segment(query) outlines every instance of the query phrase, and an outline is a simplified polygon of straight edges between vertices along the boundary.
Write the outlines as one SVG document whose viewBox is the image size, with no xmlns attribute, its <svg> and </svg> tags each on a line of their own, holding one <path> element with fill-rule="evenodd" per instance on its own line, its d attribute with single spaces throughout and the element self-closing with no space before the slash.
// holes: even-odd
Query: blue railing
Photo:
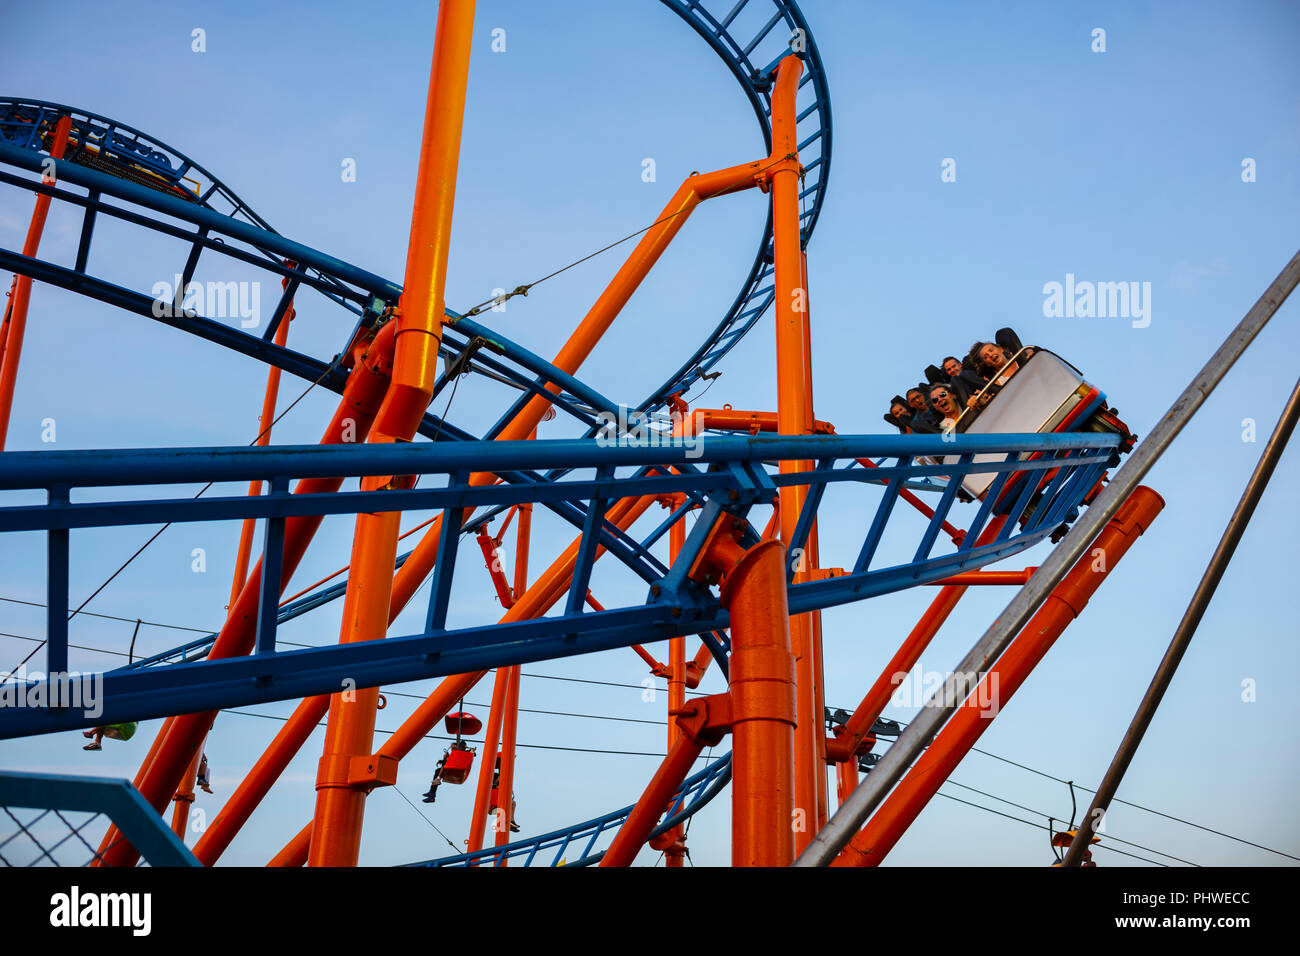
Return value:
<svg viewBox="0 0 1300 956">
<path fill-rule="evenodd" d="M 100 816 L 108 818 L 151 866 L 200 866 L 193 854 L 127 780 L 5 771 L 0 771 L 0 866 L 85 865 L 102 858 L 89 837 L 93 831 L 95 841 L 100 835 Z M 14 812 L 36 810 L 36 814 Z M 75 817 L 89 814 L 78 821 Z"/>
</svg>

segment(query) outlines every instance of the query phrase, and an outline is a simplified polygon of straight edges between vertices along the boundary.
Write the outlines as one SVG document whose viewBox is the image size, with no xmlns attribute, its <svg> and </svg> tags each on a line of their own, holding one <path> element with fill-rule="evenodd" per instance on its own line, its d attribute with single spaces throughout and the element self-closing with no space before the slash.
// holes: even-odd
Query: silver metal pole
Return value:
<svg viewBox="0 0 1300 956">
<path fill-rule="evenodd" d="M 1252 475 L 1160 664 L 1107 771 L 1064 859 L 1063 866 L 1078 866 L 1096 825 L 1107 810 L 1140 743 L 1208 606 L 1300 417 L 1300 381 L 1299 379 Z"/>
<path fill-rule="evenodd" d="M 793 865 L 798 867 L 827 866 L 844 848 L 962 702 L 970 686 L 965 675 L 986 671 L 999 657 L 1020 630 L 1116 512 L 1300 281 L 1300 254 L 1299 250 L 1115 475 L 1030 580 L 1013 599 L 873 769 L 813 839 Z"/>
</svg>

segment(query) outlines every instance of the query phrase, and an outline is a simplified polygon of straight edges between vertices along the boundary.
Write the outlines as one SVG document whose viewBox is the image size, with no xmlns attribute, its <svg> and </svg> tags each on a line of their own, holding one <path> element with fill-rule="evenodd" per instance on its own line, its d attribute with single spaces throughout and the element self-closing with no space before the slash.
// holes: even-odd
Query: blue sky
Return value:
<svg viewBox="0 0 1300 956">
<path fill-rule="evenodd" d="M 826 206 L 809 250 L 816 413 L 843 433 L 879 433 L 888 397 L 916 381 L 923 367 L 1006 325 L 1069 359 L 1105 390 L 1138 435 L 1145 434 L 1295 251 L 1300 204 L 1300 67 L 1289 49 L 1300 15 L 1289 3 L 897 4 L 808 1 L 803 6 L 829 75 L 835 142 Z M 9 9 L 0 42 L 0 93 L 67 103 L 134 125 L 201 161 L 282 233 L 400 282 L 436 11 L 434 4 L 119 4 L 70 3 L 61 15 L 95 39 L 55 65 L 29 37 L 44 30 L 35 8 Z M 483 2 L 478 7 L 446 300 L 457 309 L 535 279 L 652 221 L 687 174 L 760 158 L 763 141 L 734 79 L 693 32 L 657 2 Z M 1094 786 L 1101 777 L 1292 386 L 1300 304 L 1288 302 L 1148 478 L 1168 506 L 980 742 L 981 748 L 1056 777 Z M 1122 798 L 1297 855 L 1297 700 L 1287 677 L 1300 662 L 1290 598 L 1297 458 L 1285 456 L 1120 793 Z M 246 444 L 255 433 L 265 370 L 247 360 L 66 292 L 37 287 L 10 431 L 10 449 Z M 754 255 L 766 198 L 752 191 L 702 205 L 582 370 L 583 378 L 616 401 L 634 402 L 660 383 L 731 303 Z M 643 663 L 628 651 L 524 668 L 526 672 L 632 686 L 525 678 L 521 706 L 627 720 L 524 714 L 520 743 L 645 754 L 663 745 L 662 722 L 664 698 L 642 702 Z M 173 527 L 87 608 L 105 614 L 209 629 L 220 625 L 239 531 L 232 523 Z M 517 789 L 525 833 L 551 829 L 633 801 L 657 765 L 652 756 L 521 748 Z M 1039 865 L 1051 860 L 1045 832 L 939 797 L 887 860 L 890 864 Z M 851 709 L 932 597 L 913 590 L 826 613 L 827 702 Z M 553 355 L 616 269 L 626 246 L 552 279 L 486 322 L 542 355 Z M 424 821 L 392 791 L 370 797 L 363 863 L 398 863 L 451 852 L 427 820 L 459 843 L 467 827 L 473 788 L 446 788 Z M 1022 805 L 1019 809 L 952 786 L 943 791 L 1039 823 L 1070 815 L 1065 785 L 974 753 L 952 779 Z M 307 819 L 321 734 L 316 734 L 224 860 L 260 865 Z M 1122 805 L 1109 818 L 1113 835 L 1201 864 L 1277 864 L 1285 859 Z M 0 767 L 132 775 L 156 727 L 148 723 L 134 741 L 83 755 L 79 736 L 0 743 Z M 222 716 L 208 745 L 217 793 L 197 803 L 211 817 L 290 709 L 269 704 Z M 1151 283 L 1151 323 L 1043 316 L 1044 284 L 1081 279 Z M 111 223 L 98 237 L 91 267 L 142 292 L 180 268 L 182 248 Z M 774 341 L 769 318 L 730 354 L 703 404 L 774 409 Z M 152 527 L 74 534 L 72 600 L 78 604 L 153 531 Z M 987 588 L 967 596 L 921 660 L 922 669 L 947 671 L 1011 597 Z M 317 296 L 300 300 L 289 344 L 327 358 L 340 348 L 351 318 Z M 828 499 L 839 519 L 823 523 L 824 564 L 846 563 L 877 494 L 860 488 Z M 44 600 L 40 539 L 18 534 L 0 543 L 5 598 Z M 453 624 L 482 623 L 499 615 L 487 576 L 469 563 L 457 578 Z M 472 431 L 490 426 L 510 396 L 491 383 L 463 382 L 450 417 Z M 327 521 L 291 589 L 331 572 L 347 560 L 351 521 Z M 727 862 L 727 801 L 719 799 L 693 823 L 689 842 L 697 865 Z M 335 400 L 313 391 L 275 429 L 276 442 L 315 442 Z M 79 616 L 73 642 L 125 651 L 131 624 Z M 0 244 L 20 248 L 31 206 L 25 193 L 0 191 Z M 429 740 L 404 762 L 398 788 L 417 802 L 443 744 Z M 603 603 L 641 601 L 644 589 L 616 567 L 599 566 L 592 587 Z M 333 643 L 340 608 L 331 606 L 284 629 L 289 641 Z M 80 220 L 56 208 L 41 256 L 68 263 Z M 40 637 L 40 609 L 0 603 L 0 632 Z M 539 517 L 532 560 L 538 570 L 569 536 Z M 155 651 L 189 639 L 183 632 L 144 627 L 137 650 Z M 416 702 L 392 693 L 377 726 L 394 728 Z M 901 557 L 923 525 L 902 514 L 890 556 Z M 6 670 L 31 643 L 0 636 Z M 72 665 L 100 669 L 116 659 L 84 650 Z M 41 443 L 42 419 L 57 422 L 57 443 Z M 244 278 L 213 263 L 198 278 Z M 285 377 L 281 408 L 306 385 Z M 191 571 L 193 548 L 206 549 L 207 573 Z M 568 437 L 574 430 L 558 419 L 541 437 Z M 192 29 L 206 30 L 206 53 L 191 51 Z M 506 30 L 506 52 L 491 52 L 492 29 Z M 1043 549 L 1012 560 L 1015 567 L 1042 563 Z M 1092 52 L 1094 28 L 1106 30 L 1106 52 Z M 940 181 L 946 158 L 956 160 L 956 182 Z M 642 181 L 643 159 L 655 159 L 656 181 Z M 1254 419 L 1259 440 L 1243 441 L 1244 419 Z M 356 160 L 356 182 L 341 179 L 344 160 Z M 1254 159 L 1255 182 L 1242 182 L 1244 159 Z M 1102 850 L 1101 863 L 1138 863 Z M 418 629 L 409 612 L 393 633 Z M 469 699 L 486 705 L 486 682 Z"/>
</svg>

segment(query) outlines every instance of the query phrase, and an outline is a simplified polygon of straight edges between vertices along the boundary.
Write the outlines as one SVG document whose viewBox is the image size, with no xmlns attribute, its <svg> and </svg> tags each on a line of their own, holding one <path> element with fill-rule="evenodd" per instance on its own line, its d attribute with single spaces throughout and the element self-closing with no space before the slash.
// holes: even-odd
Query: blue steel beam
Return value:
<svg viewBox="0 0 1300 956">
<path fill-rule="evenodd" d="M 606 534 L 601 541 L 657 588 L 653 604 L 585 614 L 572 607 L 558 617 L 449 631 L 436 627 L 423 634 L 339 647 L 272 652 L 265 642 L 256 657 L 117 670 L 105 676 L 105 714 L 94 721 L 74 714 L 18 708 L 0 714 L 0 737 L 324 693 L 337 689 L 344 677 L 372 686 L 598 651 L 693 633 L 713 634 L 728 627 L 726 615 L 711 592 L 684 577 L 710 526 L 726 511 L 741 518 L 755 495 L 768 496 L 775 483 L 820 484 L 865 478 L 866 470 L 832 467 L 837 454 L 850 460 L 905 447 L 911 453 L 948 452 L 964 459 L 956 464 L 910 466 L 911 454 L 898 454 L 900 464 L 871 473 L 891 480 L 867 539 L 877 540 L 901 480 L 910 472 L 944 471 L 955 483 L 964 473 L 998 468 L 1045 475 L 1050 468 L 1095 471 L 1109 464 L 1118 436 L 1082 434 L 1037 436 L 959 436 L 955 442 L 926 436 L 727 436 L 704 447 L 606 448 L 584 441 L 452 443 L 448 444 L 181 450 L 165 453 L 129 449 L 107 464 L 93 452 L 13 453 L 0 457 L 0 488 L 108 486 L 263 478 L 273 483 L 268 495 L 225 500 L 186 499 L 163 504 L 126 501 L 44 508 L 0 507 L 0 527 L 22 526 L 15 514 L 46 530 L 119 523 L 125 520 L 194 520 L 211 516 L 215 504 L 227 518 L 416 507 L 462 507 L 499 500 L 505 492 L 523 501 L 577 496 L 598 499 L 660 493 L 675 486 L 709 486 L 713 493 L 671 570 L 637 564 L 625 541 Z M 988 545 L 891 568 L 871 570 L 860 562 L 852 574 L 793 586 L 789 592 L 790 613 L 802 613 L 940 579 L 959 570 L 978 567 L 1030 547 L 1056 529 L 1045 525 Z M 305 474 L 325 476 L 340 474 L 452 474 L 447 488 L 309 496 L 288 496 L 288 477 Z M 469 487 L 468 469 L 514 468 L 526 457 L 567 468 L 599 467 L 595 480 L 534 485 Z M 716 471 L 611 479 L 613 468 L 667 460 L 664 469 L 697 457 Z M 574 578 L 581 584 L 595 558 L 598 506 L 589 513 Z M 1059 453 L 1074 449 L 1079 455 L 976 465 L 971 459 L 976 453 L 1027 451 Z M 760 464 L 785 458 L 818 461 L 814 471 L 767 477 Z M 436 589 L 431 622 L 445 621 L 446 588 Z M 1092 481 L 1065 482 L 1076 508 Z M 1022 507 L 1038 481 L 1026 481 L 1016 503 Z"/>
<path fill-rule="evenodd" d="M 388 638 L 384 640 L 136 669 L 125 668 L 105 673 L 102 679 L 102 712 L 96 715 L 44 707 L 14 706 L 0 709 L 0 739 L 204 710 L 298 698 L 335 692 L 349 679 L 358 687 L 378 686 L 579 655 L 726 629 L 730 620 L 715 598 L 701 599 L 682 605 L 661 602 L 635 607 Z M 788 590 L 791 615 L 823 609 L 939 580 L 962 570 L 973 570 L 1031 547 L 1048 536 L 1048 528 L 1003 542 L 930 560 L 921 565 L 906 565 L 794 585 Z M 7 687 L 14 700 L 35 699 L 35 691 Z"/>
</svg>

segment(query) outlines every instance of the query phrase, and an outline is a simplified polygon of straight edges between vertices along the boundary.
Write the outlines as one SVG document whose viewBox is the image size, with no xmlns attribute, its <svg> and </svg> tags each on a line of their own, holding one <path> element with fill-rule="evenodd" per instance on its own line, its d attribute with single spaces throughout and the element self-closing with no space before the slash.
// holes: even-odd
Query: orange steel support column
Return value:
<svg viewBox="0 0 1300 956">
<path fill-rule="evenodd" d="M 761 542 L 750 549 L 723 581 L 721 602 L 729 611 L 732 646 L 730 676 L 732 707 L 733 759 L 732 860 L 734 866 L 788 866 L 795 856 L 795 774 L 793 764 L 796 705 L 795 667 L 791 652 L 785 573 L 786 551 L 782 541 Z"/>
<path fill-rule="evenodd" d="M 374 725 L 379 690 L 372 687 L 332 695 L 323 754 L 318 768 L 316 811 L 310 863 L 315 866 L 355 866 L 359 853 L 365 794 L 352 782 L 350 771 L 353 758 L 372 753 Z M 401 512 L 359 514 L 352 553 L 353 574 L 348 579 L 340 644 L 383 638 L 387 628 L 392 567 L 396 557 L 396 542 Z M 377 487 L 373 480 L 362 480 L 363 491 Z"/>
<path fill-rule="evenodd" d="M 856 762 L 851 759 L 836 764 L 837 794 L 837 805 L 842 806 L 847 798 L 858 785 L 858 773 Z"/>
<path fill-rule="evenodd" d="M 670 715 L 681 711 L 685 704 L 686 676 L 686 637 L 679 636 L 669 639 L 668 718 L 667 747 L 671 750 L 682 735 L 679 725 Z M 685 825 L 679 825 L 665 835 L 668 843 L 665 849 L 665 867 L 670 868 L 680 868 L 684 866 L 685 847 L 684 840 Z M 684 516 L 669 529 L 669 548 L 670 564 L 675 561 L 685 541 L 685 522 Z"/>
<path fill-rule="evenodd" d="M 358 346 L 359 353 L 335 413 L 319 444 L 340 444 L 345 434 L 367 435 L 387 385 L 394 339 L 393 325 L 389 322 L 369 342 Z M 211 711 L 168 718 L 136 778 L 136 787 L 154 808 L 161 812 L 211 726 L 217 712 Z M 218 659 L 245 655 L 251 650 L 255 636 L 260 584 L 260 559 L 254 566 L 207 658 Z M 286 520 L 281 581 L 287 584 L 322 520 L 320 516 L 291 517 Z M 98 850 L 106 866 L 131 866 L 138 860 L 138 853 L 111 825 Z M 336 492 L 343 480 L 310 478 L 300 480 L 294 490 L 295 495 Z"/>
<path fill-rule="evenodd" d="M 482 849 L 493 776 L 495 772 L 502 721 L 505 709 L 509 682 L 508 667 L 499 667 L 496 672 L 493 692 L 490 705 L 489 717 L 483 744 L 480 749 L 480 766 L 467 843 L 468 853 Z"/>
<path fill-rule="evenodd" d="M 416 184 L 405 279 L 398 311 L 393 380 L 376 420 L 371 442 L 410 441 L 433 393 L 444 310 L 445 284 L 475 8 L 475 0 L 441 0 L 439 11 Z M 354 757 L 371 754 L 378 688 L 333 695 L 318 778 L 316 810 L 308 862 L 314 866 L 354 866 L 358 859 L 366 792 L 351 780 L 348 769 Z M 382 639 L 388 626 L 400 513 L 358 514 L 340 643 Z M 366 479 L 362 488 L 380 488 L 389 484 L 382 479 Z"/>
<path fill-rule="evenodd" d="M 507 688 L 506 710 L 502 733 L 501 764 L 498 791 L 498 803 L 505 811 L 504 826 L 499 815 L 495 825 L 494 845 L 501 846 L 510 841 L 510 825 L 514 819 L 514 778 L 521 671 L 518 664 L 508 667 L 510 681 Z M 533 504 L 525 503 L 519 506 L 517 527 L 513 593 L 517 597 L 527 593 L 527 584 Z M 498 864 L 503 867 L 507 865 L 504 859 Z M 531 437 L 536 438 L 536 428 Z"/>
<path fill-rule="evenodd" d="M 681 735 L 671 749 L 599 862 L 600 867 L 629 867 L 646 842 L 657 821 L 681 786 L 704 747 L 703 741 L 697 737 Z"/>
<path fill-rule="evenodd" d="M 0 334 L 0 451 L 4 451 L 11 412 L 17 373 L 25 332 L 26 320 L 33 279 L 27 276 L 15 275 L 3 330 Z M 23 250 L 23 256 L 34 257 L 38 250 L 52 197 L 38 193 Z M 71 118 L 65 115 L 60 117 L 55 126 L 49 155 L 57 161 L 63 158 L 71 126 Z"/>
<path fill-rule="evenodd" d="M 505 713 L 502 731 L 501 762 L 498 784 L 498 804 L 493 825 L 495 846 L 502 846 L 509 842 L 512 824 L 514 820 L 514 776 L 520 685 L 521 676 L 519 664 L 505 668 L 509 679 L 506 692 Z M 507 866 L 503 858 L 498 865 Z"/>
<path fill-rule="evenodd" d="M 1140 485 L 1087 550 L 960 708 L 955 712 L 927 750 L 832 865 L 839 866 L 877 866 L 971 748 L 1062 633 L 1082 611 L 1096 590 L 1163 508 L 1163 499 L 1151 489 Z M 1096 548 L 1106 554 L 1105 570 L 1094 570 Z M 990 701 L 995 713 L 988 714 Z"/>
<path fill-rule="evenodd" d="M 194 788 L 196 783 L 202 747 L 193 759 L 179 788 L 173 797 L 173 814 L 171 828 L 175 834 L 184 840 L 189 818 L 189 810 L 194 800 Z"/>
<path fill-rule="evenodd" d="M 811 640 L 812 673 L 814 682 L 811 698 L 812 719 L 814 724 L 817 814 L 815 831 L 821 829 L 828 819 L 828 787 L 825 757 L 824 715 L 825 711 L 822 630 L 821 611 L 814 611 L 809 616 L 812 625 Z M 812 387 L 810 288 L 808 280 L 808 258 L 805 250 L 800 257 L 804 310 L 803 333 L 804 378 L 807 389 L 808 422 L 806 427 L 808 433 L 816 432 Z M 814 518 L 806 545 L 810 568 L 820 568 L 818 524 Z"/>
<path fill-rule="evenodd" d="M 798 161 L 795 98 L 803 63 L 793 54 L 781 61 L 772 95 L 772 167 L 766 172 L 771 185 L 775 252 L 775 305 L 779 433 L 791 435 L 809 433 L 812 421 L 811 388 L 808 373 L 807 291 L 804 283 L 798 200 L 801 167 Z M 795 732 L 795 809 L 802 812 L 802 825 L 796 820 L 796 850 L 801 851 L 815 832 L 817 819 L 823 814 L 817 780 L 825 777 L 824 759 L 817 759 L 824 742 L 821 713 L 814 713 L 818 679 L 815 673 L 815 626 L 810 615 L 800 615 L 790 620 L 790 638 L 796 664 L 797 696 L 797 726 Z M 807 486 L 785 486 L 780 489 L 781 539 L 789 544 L 808 492 Z M 800 571 L 811 570 L 808 551 L 814 547 L 811 536 L 803 554 L 791 556 Z M 782 461 L 782 474 L 809 470 L 811 462 Z"/>
</svg>

